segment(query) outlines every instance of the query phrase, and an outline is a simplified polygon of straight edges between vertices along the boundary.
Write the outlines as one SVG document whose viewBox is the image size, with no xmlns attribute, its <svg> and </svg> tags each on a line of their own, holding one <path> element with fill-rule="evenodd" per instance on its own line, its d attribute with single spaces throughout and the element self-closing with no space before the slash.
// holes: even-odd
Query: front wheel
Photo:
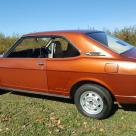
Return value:
<svg viewBox="0 0 136 136">
<path fill-rule="evenodd" d="M 101 86 L 94 84 L 85 84 L 81 86 L 80 86 L 77 90 L 74 97 L 74 101 L 79 112 L 88 117 L 94 118 L 97 119 L 104 119 L 108 117 L 109 117 L 112 112 L 113 106 L 114 106 L 113 101 L 113 100 L 110 93 L 104 88 Z"/>
</svg>

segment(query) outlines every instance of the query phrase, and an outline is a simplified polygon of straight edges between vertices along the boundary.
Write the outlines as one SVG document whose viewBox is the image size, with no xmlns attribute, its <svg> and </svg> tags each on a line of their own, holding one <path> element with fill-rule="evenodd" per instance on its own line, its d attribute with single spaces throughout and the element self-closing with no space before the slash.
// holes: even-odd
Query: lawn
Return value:
<svg viewBox="0 0 136 136">
<path fill-rule="evenodd" d="M 119 136 L 117 135 L 126 136 L 132 136 L 136 135 L 136 112 L 120 110 L 117 111 L 116 114 L 109 118 L 105 120 L 101 120 L 101 121 L 90 119 L 83 116 L 77 111 L 75 106 L 70 100 L 64 99 L 57 99 L 53 97 L 40 96 L 19 94 L 15 93 L 6 93 L 0 95 L 0 136 Z"/>
</svg>

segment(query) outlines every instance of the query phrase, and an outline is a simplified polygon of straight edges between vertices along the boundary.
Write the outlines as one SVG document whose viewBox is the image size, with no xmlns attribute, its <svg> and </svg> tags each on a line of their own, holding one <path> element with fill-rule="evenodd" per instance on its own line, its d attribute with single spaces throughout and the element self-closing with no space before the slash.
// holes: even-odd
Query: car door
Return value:
<svg viewBox="0 0 136 136">
<path fill-rule="evenodd" d="M 65 87 L 73 73 L 73 71 L 72 67 L 76 66 L 76 62 L 79 60 L 79 56 L 80 54 L 78 50 L 69 42 L 65 39 L 60 37 L 61 38 L 58 38 L 54 39 L 54 48 L 53 57 L 48 59 L 47 62 L 47 72 L 48 88 L 50 93 L 54 93 L 60 95 L 66 95 L 66 89 Z"/>
<path fill-rule="evenodd" d="M 23 45 L 21 41 L 21 43 L 15 47 L 7 57 L 3 58 L 0 59 L 0 86 L 4 88 L 15 89 L 24 91 L 27 90 L 32 91 L 47 92 L 48 89 L 47 84 L 46 65 L 46 58 L 39 58 L 39 57 L 35 55 L 34 57 L 32 54 L 33 50 L 31 47 L 36 47 L 35 48 L 37 49 L 36 44 L 33 43 L 29 44 L 31 43 L 24 42 L 26 45 L 23 47 L 24 43 Z M 20 48 L 19 51 L 14 51 L 17 47 Z M 32 46 L 30 47 L 30 44 Z M 29 46 L 28 48 L 26 46 Z M 20 46 L 22 47 L 19 47 Z"/>
</svg>

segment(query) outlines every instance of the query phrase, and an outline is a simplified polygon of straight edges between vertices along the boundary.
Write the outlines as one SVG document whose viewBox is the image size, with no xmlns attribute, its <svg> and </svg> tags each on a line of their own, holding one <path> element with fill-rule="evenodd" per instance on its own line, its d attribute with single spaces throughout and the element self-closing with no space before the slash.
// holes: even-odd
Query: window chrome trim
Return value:
<svg viewBox="0 0 136 136">
<path fill-rule="evenodd" d="M 35 94 L 39 95 L 37 94 L 41 95 L 50 96 L 64 98 L 70 98 L 70 96 L 59 95 L 57 94 L 53 94 L 41 92 L 30 91 L 30 90 L 17 89 L 5 87 L 0 87 L 0 89 L 11 91 L 15 92 L 19 92 L 31 94 Z"/>
</svg>

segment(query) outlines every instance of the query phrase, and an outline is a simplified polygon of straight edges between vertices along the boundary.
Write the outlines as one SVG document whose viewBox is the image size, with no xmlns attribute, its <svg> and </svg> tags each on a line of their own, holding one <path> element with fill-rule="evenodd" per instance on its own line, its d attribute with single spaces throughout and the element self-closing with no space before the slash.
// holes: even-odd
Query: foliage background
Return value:
<svg viewBox="0 0 136 136">
<path fill-rule="evenodd" d="M 108 30 L 104 30 L 107 32 L 113 35 L 114 35 L 119 38 L 133 45 L 136 45 L 136 26 L 132 26 L 128 27 L 124 27 L 123 29 L 116 29 L 112 32 Z M 2 53 L 7 50 L 10 46 L 12 46 L 15 41 L 21 36 L 19 35 L 6 36 L 2 33 L 0 33 L 0 53 Z"/>
</svg>

